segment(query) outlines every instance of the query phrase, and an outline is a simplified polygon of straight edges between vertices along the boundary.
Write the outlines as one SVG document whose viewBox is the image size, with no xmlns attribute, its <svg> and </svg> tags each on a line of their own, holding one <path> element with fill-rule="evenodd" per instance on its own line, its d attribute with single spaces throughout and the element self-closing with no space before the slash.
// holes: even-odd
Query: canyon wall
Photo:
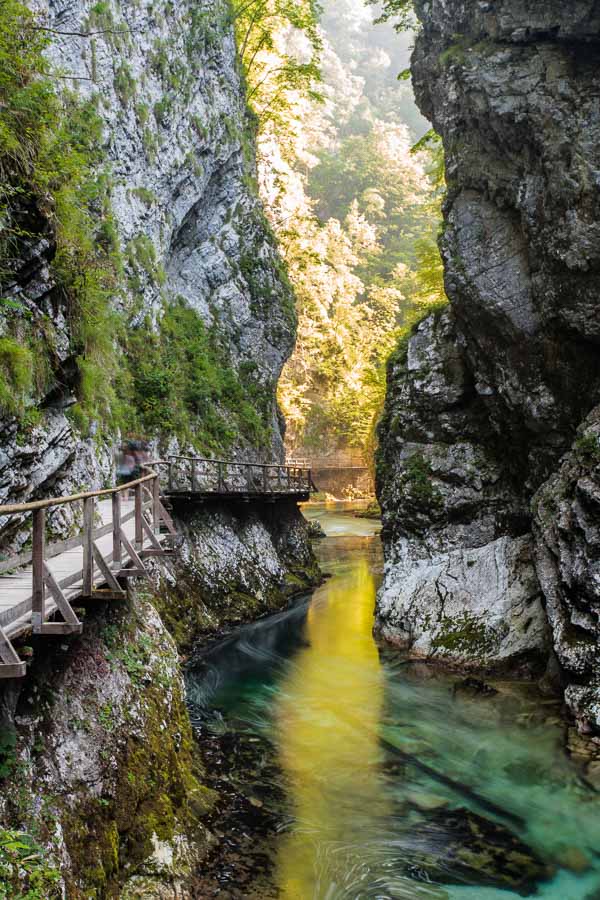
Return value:
<svg viewBox="0 0 600 900">
<path fill-rule="evenodd" d="M 448 189 L 441 242 L 449 307 L 424 319 L 390 360 L 386 408 L 380 431 L 379 494 L 383 510 L 386 572 L 377 610 L 377 629 L 383 637 L 416 653 L 473 668 L 539 673 L 555 655 L 567 701 L 582 731 L 600 731 L 599 556 L 600 447 L 597 405 L 600 401 L 600 116 L 596 78 L 600 61 L 600 9 L 594 0 L 565 4 L 519 0 L 474 4 L 453 0 L 418 0 L 416 7 L 421 24 L 411 65 L 418 103 L 444 141 Z"/>
<path fill-rule="evenodd" d="M 3 300 L 0 309 L 0 501 L 19 502 L 112 483 L 114 448 L 122 432 L 160 441 L 162 450 L 190 445 L 205 450 L 274 458 L 284 452 L 274 387 L 294 341 L 295 317 L 292 293 L 257 196 L 253 120 L 248 112 L 239 72 L 229 7 L 219 0 L 123 4 L 85 0 L 53 0 L 32 5 L 39 17 L 17 27 L 13 50 L 26 60 L 27 40 L 41 24 L 48 29 L 48 44 L 25 77 L 35 81 L 43 57 L 51 63 L 51 73 L 43 83 L 49 109 L 56 95 L 65 106 L 39 136 L 39 141 L 62 142 L 70 170 L 47 181 L 46 160 L 34 154 L 30 167 L 16 166 L 3 157 L 3 170 L 11 182 L 3 248 L 8 258 L 1 274 Z M 205 356 L 205 370 L 184 371 L 193 356 Z M 70 523 L 52 517 L 50 527 L 59 535 Z M 19 543 L 13 519 L 3 540 Z M 96 295 L 87 292 L 100 270 L 103 280 Z M 32 380 L 23 370 L 22 361 L 36 373 Z M 172 412 L 176 402 L 183 406 L 178 419 Z M 51 165 L 60 165 L 60 145 Z M 5 13 L 4 28 L 14 25 Z"/>
<path fill-rule="evenodd" d="M 51 0 L 24 6 L 13 0 L 0 12 L 0 44 L 10 46 L 17 73 L 3 85 L 3 108 L 21 104 L 21 113 L 9 118 L 30 157 L 14 162 L 0 135 L 0 168 L 4 176 L 0 321 L 0 502 L 20 502 L 114 484 L 114 450 L 124 434 L 149 439 L 156 453 L 192 449 L 208 455 L 270 460 L 283 454 L 282 425 L 275 398 L 276 381 L 295 340 L 293 296 L 257 195 L 254 130 L 238 68 L 230 9 L 218 0 L 126 3 Z M 81 611 L 84 635 L 52 639 L 29 635 L 17 647 L 29 664 L 27 676 L 15 683 L 3 682 L 0 694 L 0 881 L 12 896 L 183 898 L 213 836 L 201 823 L 214 798 L 205 787 L 185 704 L 184 662 L 191 647 L 222 635 L 223 630 L 277 608 L 319 579 L 303 520 L 295 504 L 276 503 L 264 510 L 251 505 L 229 508 L 208 504 L 190 513 L 173 510 L 180 538 L 174 558 L 154 561 L 152 582 L 129 583 L 127 604 L 98 603 Z M 1 550 L 28 545 L 29 524 L 6 516 L 0 523 Z M 48 517 L 48 538 L 72 534 L 73 519 L 62 511 Z M 22 90 L 39 115 L 22 136 Z M 43 54 L 34 48 L 43 33 Z"/>
</svg>

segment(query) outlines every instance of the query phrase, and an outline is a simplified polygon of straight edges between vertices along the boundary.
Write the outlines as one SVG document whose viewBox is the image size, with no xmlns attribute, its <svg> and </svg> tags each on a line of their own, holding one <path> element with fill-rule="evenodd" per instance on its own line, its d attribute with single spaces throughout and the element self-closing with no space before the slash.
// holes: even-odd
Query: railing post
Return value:
<svg viewBox="0 0 600 900">
<path fill-rule="evenodd" d="M 95 504 L 93 496 L 83 500 L 83 542 L 82 540 L 83 551 L 82 592 L 83 596 L 91 596 L 93 591 L 93 569 L 94 565 L 93 554 L 94 520 L 94 514 Z"/>
<path fill-rule="evenodd" d="M 160 486 L 159 477 L 158 473 L 152 482 L 153 512 L 153 518 L 154 532 L 158 534 L 160 531 L 160 523 L 161 519 L 160 514 Z"/>
<path fill-rule="evenodd" d="M 45 599 L 44 566 L 45 524 L 45 509 L 33 510 L 32 561 L 32 625 L 34 633 L 39 633 L 45 618 Z"/>
<path fill-rule="evenodd" d="M 196 467 L 196 463 L 194 458 L 192 458 L 191 461 L 191 490 L 193 493 L 195 489 L 194 485 L 195 481 Z"/>
<path fill-rule="evenodd" d="M 113 548 L 112 557 L 113 563 L 120 565 L 122 560 L 120 531 L 121 529 L 121 492 L 116 492 L 112 494 L 112 517 L 113 539 Z"/>
<path fill-rule="evenodd" d="M 291 471 L 290 466 L 286 467 L 287 471 L 287 479 L 288 491 L 292 490 L 291 489 Z"/>
<path fill-rule="evenodd" d="M 267 494 L 267 466 L 263 466 L 262 472 L 263 474 L 263 492 Z"/>
<path fill-rule="evenodd" d="M 135 545 L 137 550 L 142 549 L 143 545 L 143 527 L 142 520 L 143 508 L 142 510 L 143 502 L 142 485 L 138 483 L 135 487 L 135 539 Z"/>
<path fill-rule="evenodd" d="M 219 493 L 223 492 L 223 465 L 220 461 L 218 464 L 218 491 Z"/>
<path fill-rule="evenodd" d="M 171 460 L 168 465 L 168 484 L 169 490 L 173 490 L 174 486 L 173 472 L 173 468 L 174 464 Z"/>
</svg>

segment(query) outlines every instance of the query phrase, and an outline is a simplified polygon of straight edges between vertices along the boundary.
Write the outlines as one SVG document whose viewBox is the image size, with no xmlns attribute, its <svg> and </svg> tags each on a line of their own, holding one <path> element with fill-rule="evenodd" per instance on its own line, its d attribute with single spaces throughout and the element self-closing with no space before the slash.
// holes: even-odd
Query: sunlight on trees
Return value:
<svg viewBox="0 0 600 900">
<path fill-rule="evenodd" d="M 443 182 L 442 148 L 434 135 L 416 110 L 409 87 L 396 79 L 408 50 L 389 25 L 375 30 L 368 8 L 358 0 L 333 0 L 324 10 L 322 27 L 318 23 L 320 11 L 316 3 L 275 0 L 240 0 L 235 19 L 239 53 L 247 82 L 249 103 L 258 120 L 259 179 L 262 197 L 296 292 L 299 323 L 297 346 L 280 379 L 279 399 L 288 425 L 287 444 L 293 450 L 327 449 L 348 446 L 372 448 L 374 430 L 385 392 L 385 362 L 404 331 L 429 308 L 445 301 L 441 262 L 437 245 Z"/>
</svg>

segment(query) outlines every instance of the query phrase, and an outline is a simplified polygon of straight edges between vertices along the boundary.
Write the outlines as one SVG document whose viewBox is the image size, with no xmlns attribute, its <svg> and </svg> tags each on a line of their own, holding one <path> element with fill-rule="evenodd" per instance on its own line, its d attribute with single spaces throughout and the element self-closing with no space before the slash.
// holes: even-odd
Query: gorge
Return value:
<svg viewBox="0 0 600 900">
<path fill-rule="evenodd" d="M 27 677 L 0 680 L 0 899 L 93 898 L 407 898 L 490 900 L 521 896 L 594 900 L 599 889 L 597 792 L 600 780 L 600 663 L 597 572 L 600 535 L 600 355 L 598 351 L 600 180 L 600 6 L 596 0 L 414 0 L 390 0 L 374 10 L 352 2 L 173 0 L 4 0 L 0 7 L 0 504 L 15 504 L 112 486 L 123 441 L 145 447 L 146 459 L 181 455 L 280 465 L 293 452 L 373 452 L 383 527 L 345 506 L 213 499 L 171 509 L 178 534 L 174 556 L 146 559 L 150 579 L 127 579 L 127 600 L 81 599 L 82 635 L 27 634 L 16 643 Z M 30 518 L 0 512 L 0 563 L 31 550 Z M 47 542 L 74 540 L 83 520 L 73 504 L 47 515 Z M 408 61 L 410 36 L 392 31 L 397 16 L 415 29 L 411 66 L 413 90 L 395 75 Z"/>
</svg>

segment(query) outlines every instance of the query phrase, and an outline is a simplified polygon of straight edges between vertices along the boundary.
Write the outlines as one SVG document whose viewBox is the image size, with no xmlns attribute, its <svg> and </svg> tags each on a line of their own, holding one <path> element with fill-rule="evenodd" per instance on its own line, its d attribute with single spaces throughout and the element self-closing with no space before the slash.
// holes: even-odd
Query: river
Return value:
<svg viewBox="0 0 600 900">
<path fill-rule="evenodd" d="M 558 703 L 530 685 L 507 681 L 482 683 L 445 675 L 377 647 L 372 635 L 375 596 L 383 565 L 378 522 L 354 517 L 348 505 L 309 506 L 304 514 L 319 519 L 328 536 L 316 545 L 322 568 L 331 576 L 304 603 L 239 630 L 191 667 L 188 683 L 191 712 L 202 742 L 217 742 L 215 788 L 230 794 L 229 812 L 219 812 L 211 826 L 226 840 L 215 856 L 213 875 L 199 882 L 198 896 L 332 900 L 403 898 L 407 900 L 503 900 L 525 896 L 563 900 L 600 899 L 600 806 L 597 794 L 564 750 L 564 728 Z"/>
</svg>

